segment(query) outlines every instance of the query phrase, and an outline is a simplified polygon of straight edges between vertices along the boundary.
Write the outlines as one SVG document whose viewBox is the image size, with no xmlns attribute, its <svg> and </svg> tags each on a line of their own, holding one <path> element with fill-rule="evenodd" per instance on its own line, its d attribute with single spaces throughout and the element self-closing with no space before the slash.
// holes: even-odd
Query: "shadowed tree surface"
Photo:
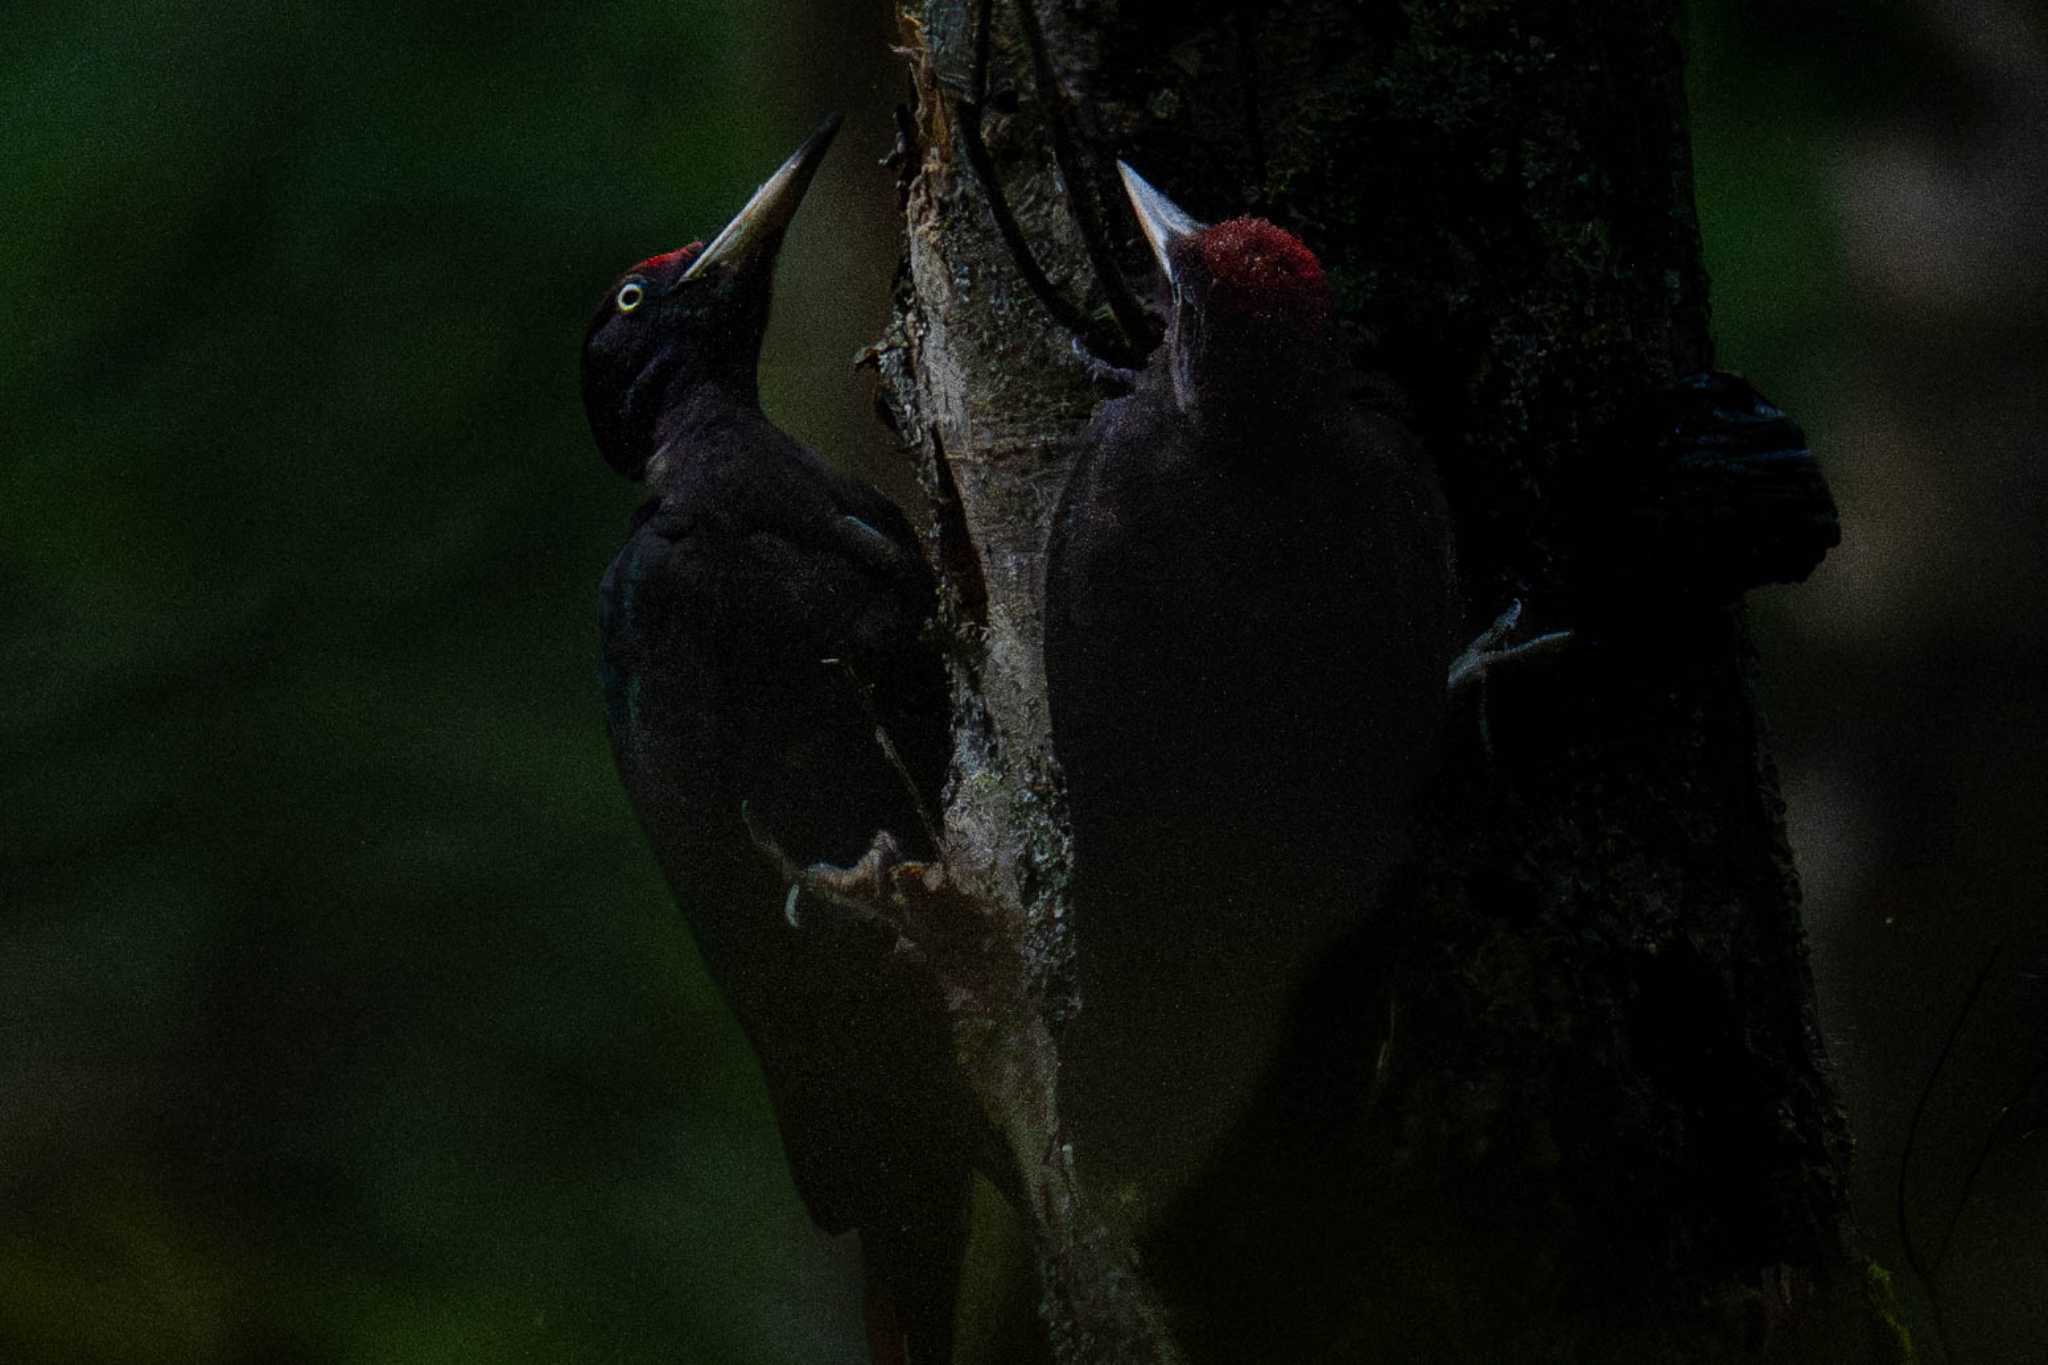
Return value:
<svg viewBox="0 0 2048 1365">
<path fill-rule="evenodd" d="M 1070 289 L 1089 284 L 1075 223 L 1119 221 L 1110 169 L 1122 155 L 1207 221 L 1251 205 L 1300 230 L 1321 253 L 1358 352 L 1406 389 L 1460 521 L 1474 627 L 1511 594 L 1575 621 L 1579 647 L 1494 685 L 1446 765 L 1410 877 L 1381 899 L 1309 993 L 1267 1099 L 1210 1177 L 1142 1235 L 1135 1270 L 1094 1229 L 1115 1219 L 1109 1190 L 1089 1187 L 1087 1115 L 1049 1119 L 1042 1042 L 1020 1043 L 986 1079 L 1029 1168 L 1051 1122 L 1081 1171 L 1048 1178 L 1043 1218 L 1056 1347 L 1063 1359 L 1140 1359 L 1189 1358 L 1892 1359 L 1902 1351 L 1885 1292 L 1850 1241 L 1844 1195 L 1847 1138 L 1827 1087 L 1775 777 L 1753 713 L 1751 648 L 1728 583 L 1699 583 L 1695 547 L 1644 537 L 1616 549 L 1579 505 L 1626 473 L 1664 497 L 1663 395 L 1711 362 L 1674 10 L 1651 5 L 1338 7 L 1307 1 L 1268 7 L 993 8 L 996 58 L 984 74 L 974 5 L 910 5 L 922 149 L 908 197 L 909 271 L 883 369 L 902 429 L 924 454 L 964 649 L 963 777 L 950 812 L 951 855 L 1011 929 L 1038 1014 L 975 1022 L 1014 1035 L 1059 1029 L 1074 1006 L 1070 954 L 1088 980 L 1089 921 L 1066 916 L 1043 690 L 1041 545 L 1087 398 L 1084 373 L 1019 273 L 986 195 L 997 184 Z M 1827 543 L 1825 519 L 1795 571 L 1801 577 Z M 1204 944 L 1222 962 L 1261 945 Z"/>
<path fill-rule="evenodd" d="M 145 4 L 111 12 L 32 1 L 11 7 L 0 94 L 0 266 L 10 304 L 0 354 L 0 1038 L 0 1357 L 29 1360 L 810 1360 L 852 1358 L 861 1341 L 851 1259 L 811 1230 L 788 1180 L 754 1063 L 702 972 L 609 768 L 595 670 L 595 586 L 633 503 L 591 448 L 574 392 L 580 325 L 620 263 L 713 230 L 823 111 L 846 108 L 849 125 L 790 245 L 762 377 L 770 414 L 901 493 L 916 493 L 845 360 L 882 329 L 899 221 L 881 156 L 904 84 L 887 3 L 742 0 L 612 5 L 533 18 L 478 6 Z M 1700 196 L 1721 356 L 1808 425 L 1841 499 L 1850 539 L 1805 589 L 1763 595 L 1757 617 L 1829 1027 L 1858 1135 L 1858 1211 L 1882 1263 L 1901 1265 L 1887 1218 L 1906 1113 L 1985 948 L 2011 939 L 1922 1124 L 1911 1207 L 1926 1251 L 1960 1213 L 1942 1278 L 1957 1357 L 2028 1359 L 2048 1337 L 2038 1199 L 2047 1147 L 1996 1114 L 2030 1074 L 2025 968 L 2038 954 L 2039 818 L 2048 784 L 2033 678 L 2041 672 L 2040 251 L 2039 24 L 2004 2 L 1870 8 L 1711 0 L 1690 15 Z M 1249 200 L 1252 177 L 1122 147 L 1194 210 L 1282 212 L 1326 257 L 1344 225 L 1310 218 L 1308 198 Z M 1180 75 L 1160 84 L 1188 121 L 1232 123 L 1242 99 L 1192 106 Z M 1497 709 L 1493 735 L 1511 775 L 1533 728 Z M 1554 724 L 1545 675 L 1495 704 Z M 1019 346 L 1062 346 L 1021 297 Z M 1094 402 L 1077 378 L 1058 392 L 1070 427 Z M 1987 1134 L 1998 1136 L 1967 1203 L 1961 1185 Z M 1379 212 L 1432 219 L 1383 183 Z M 1038 239 L 1067 231 L 1049 194 Z"/>
</svg>

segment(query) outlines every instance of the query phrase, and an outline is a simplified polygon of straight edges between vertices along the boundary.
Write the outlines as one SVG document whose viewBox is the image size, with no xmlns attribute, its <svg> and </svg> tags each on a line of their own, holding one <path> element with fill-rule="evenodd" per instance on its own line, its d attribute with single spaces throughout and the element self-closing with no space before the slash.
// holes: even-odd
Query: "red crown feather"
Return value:
<svg viewBox="0 0 2048 1365">
<path fill-rule="evenodd" d="M 649 274 L 661 273 L 678 264 L 686 264 L 702 250 L 704 243 L 700 240 L 672 250 L 647 258 L 634 267 L 633 273 Z"/>
<path fill-rule="evenodd" d="M 1223 221 L 1196 234 L 1195 243 L 1214 283 L 1212 298 L 1235 311 L 1261 317 L 1287 318 L 1318 328 L 1328 324 L 1333 304 L 1323 269 L 1314 254 L 1296 236 L 1267 221 L 1249 216 Z"/>
</svg>

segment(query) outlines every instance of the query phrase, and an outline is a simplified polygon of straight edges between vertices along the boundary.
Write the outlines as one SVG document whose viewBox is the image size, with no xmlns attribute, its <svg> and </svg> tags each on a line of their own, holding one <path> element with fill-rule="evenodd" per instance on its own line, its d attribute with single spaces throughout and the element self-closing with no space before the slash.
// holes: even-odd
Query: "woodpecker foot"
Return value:
<svg viewBox="0 0 2048 1365">
<path fill-rule="evenodd" d="M 774 862 L 790 888 L 784 902 L 784 916 L 793 928 L 802 929 L 805 925 L 798 906 L 805 893 L 853 913 L 856 918 L 898 929 L 892 918 L 880 912 L 896 869 L 905 865 L 900 842 L 886 830 L 877 833 L 868 851 L 854 865 L 843 867 L 827 863 L 799 865 L 755 819 L 749 803 L 741 802 L 741 819 L 755 848 Z"/>
<path fill-rule="evenodd" d="M 1077 334 L 1071 338 L 1071 350 L 1084 367 L 1090 381 L 1105 398 L 1121 397 L 1131 392 L 1135 387 L 1139 371 L 1118 366 L 1091 351 L 1081 335 Z"/>
<path fill-rule="evenodd" d="M 869 850 L 854 865 L 798 864 L 756 820 L 745 802 L 740 815 L 754 847 L 773 862 L 791 889 L 784 906 L 785 919 L 799 932 L 807 926 L 798 906 L 806 899 L 856 921 L 873 925 L 894 937 L 896 956 L 929 970 L 953 1010 L 967 1009 L 990 994 L 990 964 L 996 955 L 995 919 L 987 906 L 951 876 L 944 862 L 905 859 L 900 841 L 887 831 L 878 832 Z"/>
<path fill-rule="evenodd" d="M 1490 673 L 1502 665 L 1559 651 L 1573 639 L 1573 632 L 1566 630 L 1549 632 L 1514 644 L 1505 643 L 1512 637 L 1522 615 L 1522 603 L 1517 599 L 1453 661 L 1447 676 L 1447 689 L 1453 698 L 1469 687 L 1480 692 L 1478 727 L 1482 749 L 1490 759 L 1493 753 L 1489 708 L 1486 703 L 1485 688 Z"/>
<path fill-rule="evenodd" d="M 1548 632 L 1514 644 L 1507 644 L 1519 623 L 1523 608 L 1518 598 L 1454 660 L 1448 672 L 1447 687 L 1453 695 L 1471 685 L 1484 683 L 1488 674 L 1500 665 L 1558 651 L 1573 638 L 1573 632 L 1566 630 Z"/>
</svg>

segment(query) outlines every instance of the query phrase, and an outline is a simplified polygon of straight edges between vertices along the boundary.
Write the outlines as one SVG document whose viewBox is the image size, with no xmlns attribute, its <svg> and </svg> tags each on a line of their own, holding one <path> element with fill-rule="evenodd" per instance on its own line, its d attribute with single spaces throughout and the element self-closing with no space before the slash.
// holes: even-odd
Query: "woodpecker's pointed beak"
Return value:
<svg viewBox="0 0 2048 1365">
<path fill-rule="evenodd" d="M 764 257 L 772 259 L 842 121 L 838 114 L 830 115 L 756 192 L 742 209 L 697 257 L 681 278 L 691 279 L 715 264 L 732 270 L 744 270 Z"/>
<path fill-rule="evenodd" d="M 1168 250 L 1175 241 L 1203 230 L 1205 225 L 1194 219 L 1138 174 L 1126 163 L 1118 161 L 1117 165 L 1128 198 L 1162 273 L 1171 285 L 1176 273 Z"/>
</svg>

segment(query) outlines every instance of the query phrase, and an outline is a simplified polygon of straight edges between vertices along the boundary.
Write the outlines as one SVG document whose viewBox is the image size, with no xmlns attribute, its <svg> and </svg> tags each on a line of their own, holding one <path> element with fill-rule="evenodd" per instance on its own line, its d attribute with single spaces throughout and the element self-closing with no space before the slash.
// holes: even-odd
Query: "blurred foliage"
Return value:
<svg viewBox="0 0 2048 1365">
<path fill-rule="evenodd" d="M 587 310 L 624 264 L 717 227 L 826 107 L 848 107 L 850 131 L 793 239 L 765 369 L 769 406 L 804 435 L 903 487 L 845 361 L 880 320 L 892 257 L 887 106 L 901 94 L 883 5 L 689 0 L 529 11 L 387 3 L 68 6 L 22 0 L 0 59 L 0 254 L 11 308 L 0 324 L 0 687 L 0 1332 L 0 1359 L 46 1361 L 812 1361 L 857 1355 L 859 1304 L 848 1249 L 813 1232 L 791 1190 L 751 1059 L 697 961 L 612 776 L 594 681 L 594 587 L 635 497 L 593 458 L 580 409 L 575 358 Z M 1869 395 L 1842 376 L 1871 363 L 1834 205 L 1850 131 L 1969 93 L 1966 68 L 1923 41 L 1907 5 L 1701 0 L 1690 15 L 1700 196 L 1723 358 L 1808 422 L 1837 475 L 1852 545 L 1891 496 L 1832 435 Z M 1843 839 L 1816 772 L 1831 735 L 1792 664 L 1788 771 L 1814 840 Z M 1787 593 L 1764 604 L 1767 658 L 1822 648 L 1825 668 L 1853 673 L 1863 638 L 1826 634 Z M 1897 1084 L 1862 1105 L 1859 1125 L 1896 1132 Z M 1831 1023 L 1877 1012 L 1853 980 L 1837 988 Z M 1937 1039 L 1947 1021 L 1923 1009 L 1896 1036 Z M 1880 913 L 1838 888 L 1839 914 Z"/>
<path fill-rule="evenodd" d="M 520 16 L 481 6 L 150 4 L 15 10 L 0 96 L 7 136 L 0 246 L 10 282 L 0 372 L 10 438 L 0 477 L 0 671 L 10 701 L 0 725 L 0 1358 L 19 1360 L 780 1360 L 825 1358 L 857 1319 L 842 1253 L 812 1233 L 788 1183 L 749 1056 L 701 971 L 612 775 L 594 683 L 594 587 L 635 497 L 593 458 L 579 403 L 576 362 L 584 318 L 615 272 L 684 232 L 714 230 L 816 114 L 751 118 L 746 5 L 623 4 Z"/>
<path fill-rule="evenodd" d="M 2036 681 L 2048 659 L 2048 472 L 2039 438 L 2048 423 L 2048 186 L 2048 22 L 2024 0 L 1717 0 L 1692 5 L 1689 27 L 1698 198 L 1721 357 L 1804 423 L 1841 503 L 1844 544 L 1805 586 L 1755 596 L 1762 685 L 1802 874 L 1821 1016 L 1857 1142 L 1853 1205 L 1870 1251 L 1888 1267 L 1928 1360 L 2048 1360 L 2048 1146 L 2035 1140 L 2048 1116 L 2048 929 L 2038 891 L 2048 873 L 2038 832 L 2048 803 L 2048 722 Z M 1996 946 L 1987 988 L 1969 1017 L 1958 1018 L 1972 977 Z M 1926 1276 L 1910 1266 L 1895 1207 L 1902 1203 Z M 1942 1039 L 1955 1027 L 1958 1043 L 1936 1074 Z M 1925 1099 L 1923 1121 L 1909 1143 L 1909 1118 Z"/>
</svg>

